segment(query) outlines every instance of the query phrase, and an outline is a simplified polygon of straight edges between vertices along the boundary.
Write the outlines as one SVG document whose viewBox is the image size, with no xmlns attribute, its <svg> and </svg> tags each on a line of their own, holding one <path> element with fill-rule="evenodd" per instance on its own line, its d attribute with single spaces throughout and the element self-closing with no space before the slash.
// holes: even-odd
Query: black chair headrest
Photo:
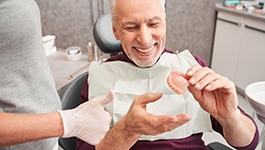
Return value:
<svg viewBox="0 0 265 150">
<path fill-rule="evenodd" d="M 99 17 L 95 23 L 93 29 L 93 35 L 96 43 L 100 50 L 105 53 L 116 53 L 121 52 L 121 46 L 120 41 L 116 40 L 113 34 L 112 29 L 112 21 L 111 14 L 109 13 L 107 14 L 105 14 Z"/>
</svg>

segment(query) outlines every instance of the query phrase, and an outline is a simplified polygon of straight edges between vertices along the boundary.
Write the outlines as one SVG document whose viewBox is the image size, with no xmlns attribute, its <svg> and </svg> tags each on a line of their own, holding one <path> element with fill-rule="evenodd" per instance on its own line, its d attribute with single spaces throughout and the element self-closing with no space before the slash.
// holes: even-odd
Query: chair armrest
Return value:
<svg viewBox="0 0 265 150">
<path fill-rule="evenodd" d="M 217 142 L 213 142 L 209 144 L 206 146 L 210 149 L 208 150 L 234 150 L 221 143 Z"/>
</svg>

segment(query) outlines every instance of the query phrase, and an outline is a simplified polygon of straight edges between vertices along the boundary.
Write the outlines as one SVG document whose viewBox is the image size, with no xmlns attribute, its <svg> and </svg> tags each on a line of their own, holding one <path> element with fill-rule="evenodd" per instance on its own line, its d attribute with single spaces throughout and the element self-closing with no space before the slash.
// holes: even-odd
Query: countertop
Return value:
<svg viewBox="0 0 265 150">
<path fill-rule="evenodd" d="M 215 7 L 216 12 L 217 11 L 221 11 L 230 13 L 241 16 L 253 19 L 263 21 L 261 22 L 265 22 L 265 14 L 259 14 L 251 13 L 251 14 L 244 10 L 237 10 L 233 8 L 230 8 L 224 7 L 222 3 L 217 3 Z"/>
<path fill-rule="evenodd" d="M 57 52 L 52 54 L 48 56 L 48 61 L 55 81 L 57 92 L 59 93 L 63 90 L 66 85 L 73 81 L 76 77 L 85 72 L 88 71 L 90 62 L 88 60 L 88 56 L 86 55 L 82 55 L 82 57 L 80 60 L 76 61 L 70 61 L 65 58 L 65 52 L 63 51 L 57 51 Z"/>
</svg>

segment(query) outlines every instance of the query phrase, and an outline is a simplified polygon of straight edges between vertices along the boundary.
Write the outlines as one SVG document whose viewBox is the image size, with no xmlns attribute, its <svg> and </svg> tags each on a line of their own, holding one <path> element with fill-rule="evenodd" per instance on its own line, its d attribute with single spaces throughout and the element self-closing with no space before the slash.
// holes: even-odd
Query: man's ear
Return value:
<svg viewBox="0 0 265 150">
<path fill-rule="evenodd" d="M 116 29 L 113 24 L 112 29 L 113 33 L 117 41 L 118 39 L 119 41 L 119 37 L 116 31 Z"/>
</svg>

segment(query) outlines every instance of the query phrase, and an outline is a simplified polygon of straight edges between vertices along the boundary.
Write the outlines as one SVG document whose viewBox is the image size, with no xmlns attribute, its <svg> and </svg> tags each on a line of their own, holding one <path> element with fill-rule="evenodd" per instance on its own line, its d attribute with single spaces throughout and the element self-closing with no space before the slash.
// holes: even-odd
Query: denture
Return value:
<svg viewBox="0 0 265 150">
<path fill-rule="evenodd" d="M 187 79 L 186 75 L 180 72 L 170 72 L 170 73 L 167 78 L 167 83 L 170 88 L 178 94 L 182 94 L 185 93 L 185 90 L 186 92 L 189 85 L 189 83 Z"/>
</svg>

